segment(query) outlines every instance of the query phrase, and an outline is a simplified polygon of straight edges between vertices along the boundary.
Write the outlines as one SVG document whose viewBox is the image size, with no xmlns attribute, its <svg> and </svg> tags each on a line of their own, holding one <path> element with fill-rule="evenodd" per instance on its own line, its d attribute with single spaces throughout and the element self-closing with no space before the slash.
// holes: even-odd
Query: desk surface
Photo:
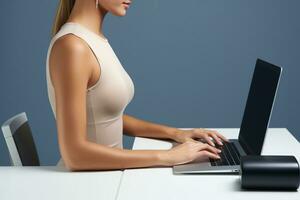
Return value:
<svg viewBox="0 0 300 200">
<path fill-rule="evenodd" d="M 172 168 L 156 168 L 132 169 L 123 171 L 101 171 L 79 172 L 70 172 L 63 168 L 54 166 L 52 167 L 0 167 L 0 200 L 19 200 L 51 199 L 60 200 L 70 199 L 74 200 L 79 199 L 102 199 L 106 200 L 117 199 L 121 200 L 160 199 L 184 199 L 186 200 L 199 198 L 220 199 L 261 199 L 265 200 L 270 199 L 274 200 L 291 199 L 300 200 L 300 192 L 245 192 L 240 190 L 240 180 L 238 175 L 173 175 Z M 300 146 L 298 141 L 289 133 L 287 129 L 269 129 L 266 138 L 262 154 L 285 155 L 291 154 L 296 156 L 299 162 L 300 152 Z M 167 149 L 171 148 L 171 143 L 166 141 L 153 139 L 140 138 L 136 137 L 134 144 L 133 149 Z M 238 129 L 215 129 L 229 138 L 237 138 L 238 134 Z"/>
<path fill-rule="evenodd" d="M 240 177 L 237 175 L 174 175 L 171 168 L 146 168 L 144 169 L 135 169 L 125 170 L 123 176 L 118 197 L 119 200 L 139 200 L 176 199 L 183 199 L 187 200 L 192 199 L 235 199 L 239 200 L 246 199 L 261 199 L 265 200 L 269 199 L 276 200 L 289 199 L 300 200 L 300 192 L 259 192 L 255 191 L 251 192 L 242 191 L 240 187 Z M 299 142 L 291 135 L 287 129 L 281 128 L 272 128 L 268 130 L 262 152 L 263 155 L 295 155 L 299 163 L 300 149 Z M 170 142 L 154 139 L 136 138 L 134 144 L 133 149 L 168 149 L 172 146 Z M 237 138 L 239 129 L 227 129 L 215 129 L 226 136 L 228 138 Z"/>
<path fill-rule="evenodd" d="M 104 171 L 100 172 L 95 171 L 85 172 L 70 172 L 63 168 L 54 167 L 0 167 L 0 200 L 36 200 L 40 199 L 47 200 L 82 200 L 86 199 L 91 200 L 111 200 L 115 199 L 123 171 Z"/>
</svg>

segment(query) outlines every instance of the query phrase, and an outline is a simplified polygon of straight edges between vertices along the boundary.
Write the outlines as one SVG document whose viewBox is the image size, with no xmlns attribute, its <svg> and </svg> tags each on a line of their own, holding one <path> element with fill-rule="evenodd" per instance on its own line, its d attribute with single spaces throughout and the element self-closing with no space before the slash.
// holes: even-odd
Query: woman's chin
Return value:
<svg viewBox="0 0 300 200">
<path fill-rule="evenodd" d="M 113 14 L 115 16 L 120 16 L 121 17 L 126 15 L 126 10 L 124 9 L 120 10 L 114 12 L 111 12 L 111 14 Z"/>
</svg>

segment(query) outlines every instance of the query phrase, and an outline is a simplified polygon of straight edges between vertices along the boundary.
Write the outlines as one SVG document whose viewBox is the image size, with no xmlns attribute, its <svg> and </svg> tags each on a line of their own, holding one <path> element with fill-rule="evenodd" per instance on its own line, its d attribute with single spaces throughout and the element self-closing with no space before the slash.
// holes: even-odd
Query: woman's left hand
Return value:
<svg viewBox="0 0 300 200">
<path fill-rule="evenodd" d="M 196 128 L 188 130 L 176 129 L 175 131 L 176 133 L 174 138 L 173 138 L 176 142 L 181 143 L 183 143 L 187 141 L 194 141 L 198 139 L 201 139 L 205 141 L 209 144 L 213 146 L 215 146 L 214 141 L 213 143 L 212 139 L 219 145 L 223 145 L 222 141 L 228 142 L 228 139 L 216 131 L 214 130 L 209 130 L 201 128 Z"/>
</svg>

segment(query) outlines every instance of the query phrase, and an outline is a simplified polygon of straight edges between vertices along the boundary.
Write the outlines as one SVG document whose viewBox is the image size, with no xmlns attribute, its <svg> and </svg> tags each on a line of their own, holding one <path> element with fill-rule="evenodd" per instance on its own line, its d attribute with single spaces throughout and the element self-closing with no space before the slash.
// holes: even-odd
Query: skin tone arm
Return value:
<svg viewBox="0 0 300 200">
<path fill-rule="evenodd" d="M 208 157 L 218 159 L 219 150 L 209 145 L 198 142 L 188 141 L 169 150 L 128 150 L 109 147 L 91 142 L 87 140 L 86 129 L 86 122 L 87 118 L 86 111 L 86 94 L 87 88 L 94 84 L 93 78 L 93 74 L 101 74 L 101 72 L 95 72 L 95 69 L 100 70 L 96 59 L 85 42 L 73 34 L 68 34 L 58 39 L 53 46 L 51 51 L 49 63 L 50 77 L 54 88 L 56 100 L 56 120 L 58 135 L 58 140 L 60 151 L 67 168 L 73 171 L 84 170 L 100 170 L 115 169 L 134 168 L 156 166 L 170 166 L 190 162 L 199 158 Z"/>
<path fill-rule="evenodd" d="M 170 139 L 174 140 L 176 135 L 175 128 L 174 128 L 167 126 L 153 123 L 149 122 L 139 119 L 135 118 L 135 117 L 124 114 L 123 117 L 123 128 L 124 132 L 129 134 L 130 135 L 135 136 L 146 137 L 159 138 L 166 139 Z"/>
<path fill-rule="evenodd" d="M 183 130 L 176 128 L 150 122 L 144 121 L 128 115 L 123 114 L 123 128 L 124 132 L 128 134 L 133 136 L 148 137 L 154 138 L 171 139 L 179 143 L 183 143 L 187 141 L 194 141 L 197 139 L 202 139 L 214 147 L 215 145 L 212 139 L 220 145 L 223 145 L 222 140 L 227 141 L 229 140 L 216 131 L 212 130 L 207 130 L 200 128 L 193 129 L 189 130 Z"/>
</svg>

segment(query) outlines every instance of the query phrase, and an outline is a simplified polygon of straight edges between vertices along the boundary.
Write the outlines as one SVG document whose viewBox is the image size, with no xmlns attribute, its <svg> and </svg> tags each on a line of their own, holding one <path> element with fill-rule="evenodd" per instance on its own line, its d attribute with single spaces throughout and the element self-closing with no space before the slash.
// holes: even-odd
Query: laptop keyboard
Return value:
<svg viewBox="0 0 300 200">
<path fill-rule="evenodd" d="M 212 166 L 216 166 L 233 165 L 239 165 L 240 163 L 240 157 L 241 157 L 237 149 L 233 143 L 231 142 L 224 142 L 223 145 L 221 145 L 215 144 L 217 148 L 219 148 L 222 152 L 218 155 L 220 155 L 221 159 L 216 159 L 218 160 L 212 159 L 210 157 L 210 162 Z"/>
</svg>

